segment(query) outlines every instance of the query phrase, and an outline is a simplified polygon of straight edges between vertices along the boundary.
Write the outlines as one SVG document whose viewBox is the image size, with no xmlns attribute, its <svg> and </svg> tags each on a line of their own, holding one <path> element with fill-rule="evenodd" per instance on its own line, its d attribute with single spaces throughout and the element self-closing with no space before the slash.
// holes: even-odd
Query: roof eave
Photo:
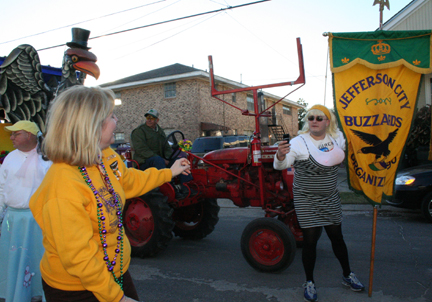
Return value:
<svg viewBox="0 0 432 302">
<path fill-rule="evenodd" d="M 206 72 L 200 71 L 194 71 L 196 72 L 192 72 L 174 75 L 160 77 L 143 80 L 124 83 L 105 86 L 103 87 L 108 89 L 117 90 L 129 88 L 133 88 L 145 85 L 161 83 L 166 82 L 171 82 L 176 80 L 183 79 L 198 77 L 204 77 L 208 78 L 208 74 Z"/>
<path fill-rule="evenodd" d="M 204 71 L 194 71 L 194 72 L 160 77 L 138 81 L 124 83 L 120 84 L 116 84 L 105 86 L 103 87 L 116 91 L 126 89 L 134 88 L 145 85 L 171 82 L 179 80 L 183 80 L 193 78 L 200 78 L 204 79 L 209 80 L 209 73 Z M 241 83 L 224 78 L 219 76 L 215 76 L 215 81 L 220 83 L 221 82 L 232 87 L 237 88 L 246 88 L 250 86 Z M 295 102 L 285 99 L 281 101 L 298 108 L 302 108 L 304 107 Z M 280 97 L 266 92 L 264 92 L 264 96 L 270 97 L 274 99 L 280 99 Z"/>
<path fill-rule="evenodd" d="M 388 20 L 382 26 L 383 30 L 389 30 L 405 19 L 405 17 L 409 16 L 413 10 L 417 9 L 418 7 L 424 3 L 424 0 L 414 0 L 409 3 L 403 8 L 395 14 Z"/>
</svg>

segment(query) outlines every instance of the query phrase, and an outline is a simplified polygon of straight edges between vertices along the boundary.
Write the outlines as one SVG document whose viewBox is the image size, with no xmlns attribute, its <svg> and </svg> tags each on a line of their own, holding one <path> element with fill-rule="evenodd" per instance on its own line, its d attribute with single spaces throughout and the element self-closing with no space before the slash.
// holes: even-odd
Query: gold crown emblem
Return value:
<svg viewBox="0 0 432 302">
<path fill-rule="evenodd" d="M 378 60 L 381 61 L 385 60 L 386 57 L 381 55 L 382 56 L 378 57 Z"/>
<path fill-rule="evenodd" d="M 342 61 L 341 59 L 342 63 L 346 64 L 351 60 L 345 57 L 344 59 L 343 57 Z"/>
<path fill-rule="evenodd" d="M 375 55 L 379 55 L 386 54 L 390 53 L 391 49 L 391 48 L 389 44 L 382 43 L 381 39 L 380 41 L 379 39 L 378 44 L 373 45 L 371 48 L 372 53 Z"/>
<path fill-rule="evenodd" d="M 413 60 L 413 64 L 416 65 L 420 65 L 421 61 L 418 61 L 417 58 L 414 62 Z"/>
</svg>

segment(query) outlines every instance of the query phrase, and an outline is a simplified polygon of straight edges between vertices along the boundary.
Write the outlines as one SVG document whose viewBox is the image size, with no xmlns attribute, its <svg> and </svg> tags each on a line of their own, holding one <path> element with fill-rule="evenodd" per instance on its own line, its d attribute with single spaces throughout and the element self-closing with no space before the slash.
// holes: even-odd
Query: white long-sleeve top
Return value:
<svg viewBox="0 0 432 302">
<path fill-rule="evenodd" d="M 17 150 L 10 152 L 6 157 L 0 168 L 0 224 L 3 219 L 4 211 L 6 207 L 21 208 L 29 208 L 29 202 L 30 198 L 42 181 L 44 176 L 53 162 L 49 161 L 44 161 L 39 154 L 36 153 L 36 148 L 28 152 L 24 152 Z M 26 166 L 22 165 L 26 162 Z"/>
<path fill-rule="evenodd" d="M 280 161 L 277 157 L 277 152 L 275 155 L 273 165 L 275 170 L 283 170 L 288 168 L 292 166 L 296 160 L 307 160 L 310 154 L 304 142 L 299 135 L 290 141 L 291 146 L 290 147 L 290 152 L 286 156 L 284 160 Z M 308 137 L 314 144 L 316 146 L 321 149 L 320 145 L 324 145 L 332 141 L 332 140 L 328 134 L 326 134 L 326 137 L 322 140 L 317 141 L 312 138 L 309 133 L 302 134 Z M 343 150 L 345 150 L 345 139 L 342 133 L 338 130 L 339 136 L 334 140 L 339 147 Z"/>
</svg>

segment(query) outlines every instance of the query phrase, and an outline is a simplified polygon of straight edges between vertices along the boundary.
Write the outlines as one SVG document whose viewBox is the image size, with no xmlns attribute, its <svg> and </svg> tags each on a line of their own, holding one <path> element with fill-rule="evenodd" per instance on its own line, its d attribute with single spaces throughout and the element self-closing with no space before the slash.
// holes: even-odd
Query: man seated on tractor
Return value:
<svg viewBox="0 0 432 302">
<path fill-rule="evenodd" d="M 170 162 L 162 156 L 168 156 L 172 153 L 172 149 L 168 143 L 165 144 L 166 140 L 166 135 L 163 128 L 158 125 L 159 119 L 159 115 L 158 111 L 154 109 L 150 109 L 145 115 L 146 119 L 145 123 L 134 129 L 131 134 L 131 138 L 132 146 L 135 152 L 133 159 L 139 164 L 139 168 L 142 170 L 152 167 L 159 169 L 170 167 L 176 159 L 174 159 Z M 172 181 L 176 194 L 176 199 L 184 199 L 189 194 L 189 190 L 184 184 L 192 179 L 192 175 L 184 175 L 180 174 L 179 179 L 180 185 L 175 185 Z M 191 189 L 191 195 L 195 195 L 197 192 Z"/>
</svg>

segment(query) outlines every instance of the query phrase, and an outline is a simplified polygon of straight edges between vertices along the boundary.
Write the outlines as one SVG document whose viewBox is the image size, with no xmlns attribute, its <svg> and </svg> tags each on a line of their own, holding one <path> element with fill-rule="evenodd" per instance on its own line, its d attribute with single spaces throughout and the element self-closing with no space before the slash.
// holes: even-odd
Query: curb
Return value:
<svg viewBox="0 0 432 302">
<path fill-rule="evenodd" d="M 362 204 L 342 204 L 342 210 L 343 212 L 347 211 L 352 212 L 359 212 L 372 213 L 374 209 L 372 205 L 368 203 Z M 263 211 L 260 207 L 251 207 L 241 208 L 236 206 L 231 200 L 227 199 L 219 199 L 217 200 L 219 207 L 226 209 L 234 209 L 236 208 L 243 211 Z M 378 212 L 382 214 L 389 213 L 412 213 L 417 215 L 418 211 L 413 210 L 394 207 L 390 205 L 383 204 L 378 208 Z"/>
<path fill-rule="evenodd" d="M 348 211 L 369 212 L 373 212 L 374 207 L 370 203 L 356 204 L 346 204 L 342 203 L 342 211 Z M 241 208 L 236 206 L 231 200 L 227 199 L 217 199 L 217 202 L 220 208 L 224 208 L 228 209 L 229 208 L 233 209 L 236 208 L 240 210 L 246 210 L 248 211 L 255 210 L 264 211 L 259 207 L 247 207 Z M 384 213 L 388 212 L 397 213 L 411 213 L 418 214 L 418 211 L 414 210 L 400 208 L 394 207 L 390 205 L 382 204 L 378 209 L 379 212 Z"/>
</svg>

